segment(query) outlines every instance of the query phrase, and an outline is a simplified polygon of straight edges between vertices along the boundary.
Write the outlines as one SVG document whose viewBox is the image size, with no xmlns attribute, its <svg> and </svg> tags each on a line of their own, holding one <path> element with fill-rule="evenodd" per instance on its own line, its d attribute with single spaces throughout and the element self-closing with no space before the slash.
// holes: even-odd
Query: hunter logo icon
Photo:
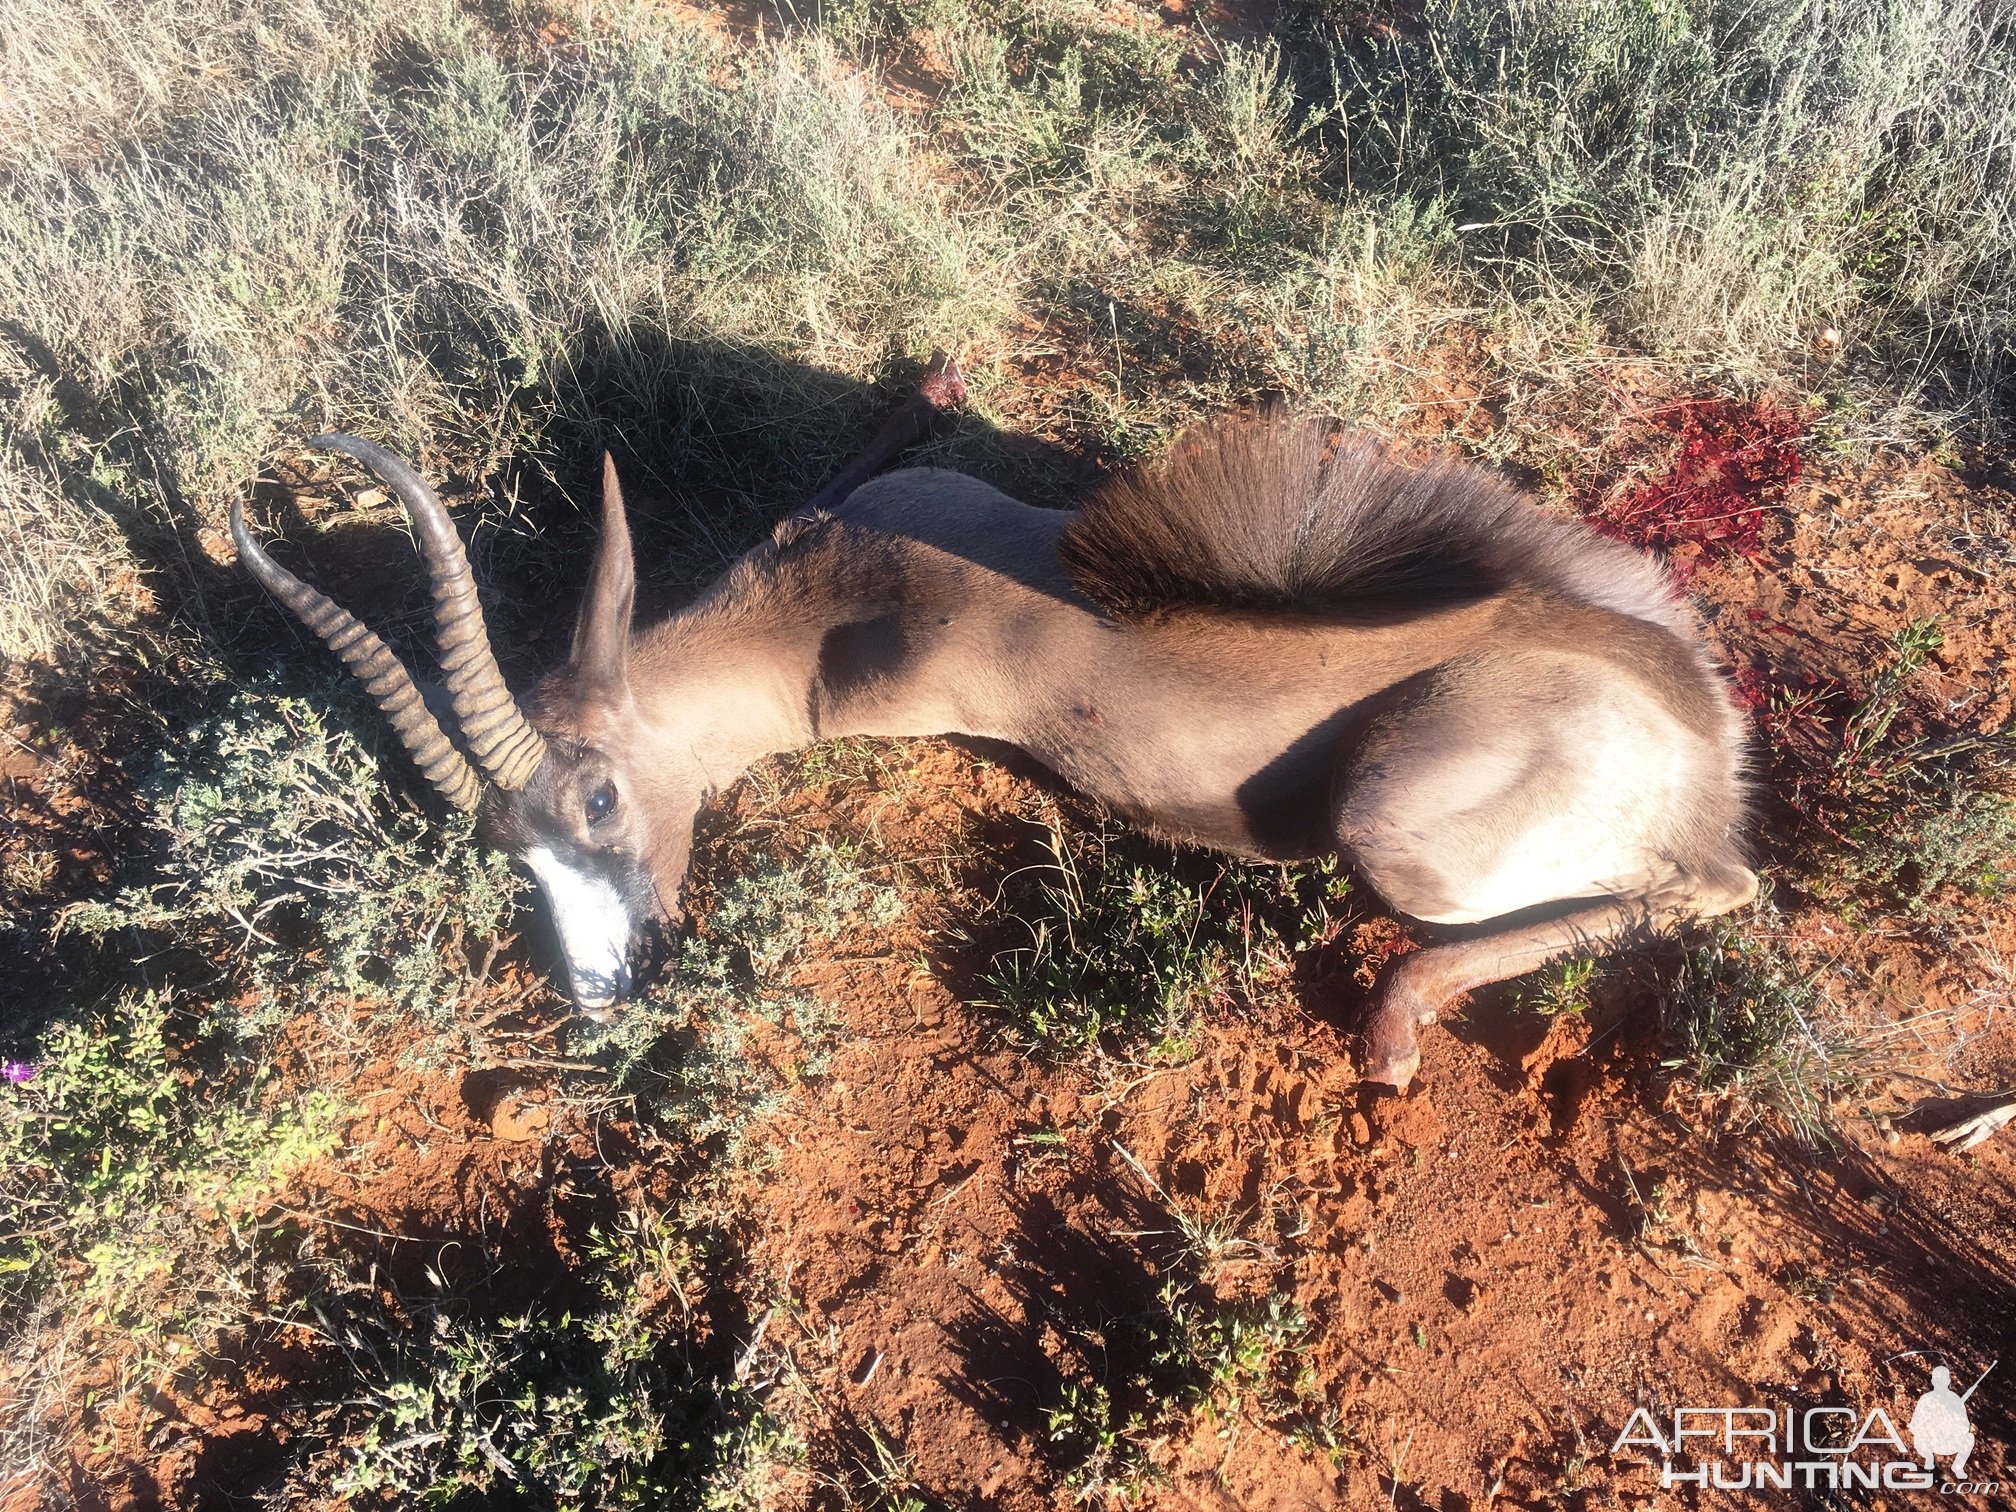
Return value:
<svg viewBox="0 0 2016 1512">
<path fill-rule="evenodd" d="M 1941 1495 L 1998 1496 L 2004 1487 L 1998 1479 L 1969 1481 L 1966 1474 L 1978 1442 L 1966 1404 L 2000 1362 L 1992 1361 L 1964 1391 L 1955 1392 L 1947 1365 L 1931 1368 L 1929 1389 L 1917 1398 L 1904 1432 L 1884 1406 L 1837 1403 L 1675 1407 L 1657 1412 L 1642 1406 L 1634 1410 L 1610 1451 L 1656 1465 L 1662 1491 L 1690 1485 L 1719 1491 L 1854 1490 L 1935 1491 Z M 1937 1461 L 1949 1462 L 1943 1479 Z"/>
<path fill-rule="evenodd" d="M 1935 1468 L 1935 1458 L 1951 1456 L 1951 1480 L 1964 1482 L 1966 1465 L 1975 1443 L 1965 1404 L 1998 1361 L 1991 1363 L 1965 1392 L 1957 1394 L 1951 1390 L 1951 1372 L 1945 1365 L 1935 1367 L 1931 1373 L 1931 1388 L 1919 1398 L 1908 1425 L 1912 1443 L 1928 1470 Z"/>
</svg>

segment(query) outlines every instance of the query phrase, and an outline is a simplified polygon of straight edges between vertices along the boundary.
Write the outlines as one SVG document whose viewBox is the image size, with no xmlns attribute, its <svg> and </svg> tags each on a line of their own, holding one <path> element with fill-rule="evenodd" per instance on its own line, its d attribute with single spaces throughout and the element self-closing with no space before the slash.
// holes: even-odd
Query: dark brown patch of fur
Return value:
<svg viewBox="0 0 2016 1512">
<path fill-rule="evenodd" d="M 1330 446 L 1330 428 L 1318 419 L 1279 412 L 1210 424 L 1183 437 L 1160 467 L 1117 479 L 1099 492 L 1065 531 L 1059 552 L 1077 587 L 1114 616 L 1127 620 L 1186 606 L 1345 616 L 1394 600 L 1416 607 L 1468 601 L 1520 586 L 1607 608 L 1686 633 L 1663 572 L 1647 558 L 1578 524 L 1544 515 L 1514 488 L 1473 465 L 1451 460 L 1411 468 L 1396 461 L 1370 436 L 1347 433 Z"/>
</svg>

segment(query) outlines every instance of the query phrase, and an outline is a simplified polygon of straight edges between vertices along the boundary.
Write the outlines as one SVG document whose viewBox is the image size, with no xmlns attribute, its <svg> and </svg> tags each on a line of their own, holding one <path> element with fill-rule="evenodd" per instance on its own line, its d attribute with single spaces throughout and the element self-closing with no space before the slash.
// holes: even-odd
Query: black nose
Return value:
<svg viewBox="0 0 2016 1512">
<path fill-rule="evenodd" d="M 570 993 L 577 1011 L 587 1018 L 599 1022 L 606 1022 L 629 993 L 633 982 L 633 975 L 626 961 L 612 972 L 578 972 L 569 967 L 568 978 Z"/>
</svg>

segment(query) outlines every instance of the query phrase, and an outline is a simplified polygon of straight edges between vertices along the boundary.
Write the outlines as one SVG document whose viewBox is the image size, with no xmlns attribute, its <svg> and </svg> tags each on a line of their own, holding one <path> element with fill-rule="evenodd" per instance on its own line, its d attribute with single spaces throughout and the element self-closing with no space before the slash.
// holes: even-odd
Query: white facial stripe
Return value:
<svg viewBox="0 0 2016 1512">
<path fill-rule="evenodd" d="M 619 891 L 606 879 L 564 863 L 547 846 L 534 846 L 523 855 L 524 862 L 533 873 L 549 905 L 567 963 L 572 991 L 579 1007 L 603 1007 L 615 1001 L 621 988 L 632 927 L 629 912 Z"/>
</svg>

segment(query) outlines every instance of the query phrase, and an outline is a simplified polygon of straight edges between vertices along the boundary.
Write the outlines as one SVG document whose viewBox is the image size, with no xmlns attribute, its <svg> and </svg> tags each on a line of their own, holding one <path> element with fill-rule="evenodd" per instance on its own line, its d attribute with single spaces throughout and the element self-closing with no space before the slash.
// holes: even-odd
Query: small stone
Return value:
<svg viewBox="0 0 2016 1512">
<path fill-rule="evenodd" d="M 504 1142 L 528 1142 L 542 1138 L 551 1128 L 551 1113 L 546 1104 L 515 1095 L 507 1095 L 499 1100 L 489 1116 L 489 1127 L 494 1137 Z"/>
</svg>

